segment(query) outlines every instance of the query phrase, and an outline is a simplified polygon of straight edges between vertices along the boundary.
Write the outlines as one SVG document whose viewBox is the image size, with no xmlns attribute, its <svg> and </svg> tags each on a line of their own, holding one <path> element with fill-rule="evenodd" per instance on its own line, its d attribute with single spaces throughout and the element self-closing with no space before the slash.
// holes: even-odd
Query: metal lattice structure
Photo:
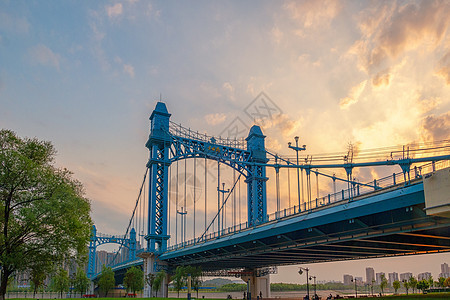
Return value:
<svg viewBox="0 0 450 300">
<path fill-rule="evenodd" d="M 201 266 L 209 274 L 247 275 L 264 276 L 273 272 L 272 266 L 399 255 L 450 251 L 450 244 L 442 237 L 450 225 L 450 219 L 442 216 L 428 215 L 425 211 L 423 179 L 436 171 L 450 166 L 450 141 L 431 143 L 411 144 L 402 148 L 394 147 L 359 151 L 355 156 L 352 149 L 344 153 L 298 156 L 298 152 L 307 149 L 297 145 L 288 147 L 297 151 L 297 158 L 275 154 L 265 148 L 265 137 L 259 126 L 252 126 L 246 139 L 226 139 L 196 132 L 170 121 L 170 115 L 164 103 L 158 102 L 150 117 L 151 124 L 149 138 L 146 145 L 150 153 L 148 163 L 148 216 L 145 234 L 138 229 L 140 237 L 145 236 L 147 244 L 140 257 L 148 260 L 148 272 L 156 272 L 161 269 L 171 272 L 176 265 L 188 265 Z M 169 184 L 171 167 L 175 162 L 178 177 L 178 161 L 193 159 L 193 167 L 197 158 L 205 158 L 205 186 L 207 181 L 206 160 L 218 162 L 217 192 L 218 209 L 208 228 L 205 213 L 205 230 L 201 236 L 195 235 L 195 211 L 193 239 L 167 244 L 170 237 Z M 224 209 L 226 192 L 229 198 L 241 176 L 245 178 L 247 203 L 247 220 L 229 227 L 220 228 L 221 213 Z M 280 172 L 297 171 L 298 205 L 283 208 L 280 204 Z M 374 167 L 397 167 L 399 172 L 391 175 L 362 182 L 354 178 L 354 168 Z M 273 168 L 276 173 L 276 212 L 267 213 L 267 168 Z M 221 187 L 219 177 L 221 164 L 229 167 L 240 175 L 231 190 Z M 335 192 L 319 195 L 318 176 L 331 182 Z M 438 237 L 423 243 L 409 243 L 404 237 Z M 315 175 L 317 187 L 316 198 L 312 196 L 311 175 Z M 180 211 L 176 205 L 176 219 L 180 214 L 186 223 L 186 207 Z M 216 218 L 218 226 L 217 231 L 209 230 Z M 131 219 L 136 218 L 138 199 Z M 135 261 L 122 263 L 126 266 L 139 263 Z M 300 171 L 302 175 L 301 190 L 298 177 Z M 337 176 L 333 170 L 341 170 L 341 175 Z M 147 203 L 144 190 L 144 196 L 140 203 Z M 303 183 L 303 172 L 306 177 L 306 187 Z M 184 185 L 186 194 L 186 175 Z M 341 184 L 338 191 L 336 183 Z"/>
<path fill-rule="evenodd" d="M 101 234 L 97 232 L 95 225 L 93 225 L 91 230 L 91 234 L 89 246 L 89 254 L 87 278 L 93 278 L 96 273 L 95 267 L 96 265 L 96 251 L 97 247 L 104 244 L 108 244 L 112 243 L 114 244 L 118 244 L 129 249 L 129 260 L 134 260 L 136 257 L 136 233 L 134 227 L 130 232 L 130 237 L 128 238 L 117 236 Z"/>
</svg>

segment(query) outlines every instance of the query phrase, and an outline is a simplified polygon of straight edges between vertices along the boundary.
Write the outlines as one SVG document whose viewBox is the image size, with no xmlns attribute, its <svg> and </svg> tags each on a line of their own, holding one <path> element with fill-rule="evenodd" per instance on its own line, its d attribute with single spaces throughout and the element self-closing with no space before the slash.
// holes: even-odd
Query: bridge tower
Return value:
<svg viewBox="0 0 450 300">
<path fill-rule="evenodd" d="M 149 172 L 149 186 L 148 227 L 146 238 L 147 242 L 147 250 L 139 256 L 144 257 L 144 271 L 145 275 L 157 273 L 162 267 L 162 263 L 157 258 L 157 254 L 164 252 L 167 248 L 167 240 L 169 239 L 168 230 L 168 186 L 169 182 L 168 173 L 168 167 L 170 166 L 169 155 L 170 148 L 172 141 L 169 135 L 169 121 L 171 114 L 169 114 L 166 105 L 162 102 L 158 102 L 150 117 L 151 125 L 150 134 L 146 146 L 150 152 L 150 156 L 147 165 Z M 163 297 L 168 297 L 167 278 L 162 286 Z M 146 285 L 144 292 L 144 297 L 151 297 L 151 288 Z"/>
<path fill-rule="evenodd" d="M 262 165 L 269 161 L 266 157 L 265 142 L 265 137 L 262 132 L 260 127 L 256 125 L 252 126 L 246 139 L 247 143 L 247 149 L 251 154 L 250 162 L 256 163 L 250 166 L 251 171 L 248 175 L 245 181 L 247 183 L 248 213 L 248 223 L 250 227 L 266 221 L 267 211 L 266 186 L 266 182 L 268 179 L 266 176 L 266 167 Z"/>
</svg>

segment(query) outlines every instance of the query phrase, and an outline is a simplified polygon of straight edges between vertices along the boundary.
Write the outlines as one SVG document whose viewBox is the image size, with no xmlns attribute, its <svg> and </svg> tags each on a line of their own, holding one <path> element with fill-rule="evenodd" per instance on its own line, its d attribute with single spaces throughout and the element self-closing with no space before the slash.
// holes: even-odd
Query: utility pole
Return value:
<svg viewBox="0 0 450 300">
<path fill-rule="evenodd" d="M 298 136 L 294 137 L 296 144 L 296 146 L 292 146 L 290 141 L 288 144 L 288 147 L 296 151 L 296 157 L 297 171 L 298 195 L 299 209 L 299 213 L 301 210 L 301 205 L 300 188 L 300 184 L 299 165 L 299 156 L 298 152 L 306 150 L 306 145 L 301 146 L 303 147 L 298 147 L 298 143 L 299 137 Z M 303 186 L 302 187 L 303 189 Z"/>
</svg>

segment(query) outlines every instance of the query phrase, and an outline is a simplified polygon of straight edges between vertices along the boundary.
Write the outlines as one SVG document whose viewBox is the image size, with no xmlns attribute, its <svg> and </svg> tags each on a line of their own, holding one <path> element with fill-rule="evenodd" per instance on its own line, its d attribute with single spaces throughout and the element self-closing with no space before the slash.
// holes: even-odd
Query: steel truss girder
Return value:
<svg viewBox="0 0 450 300">
<path fill-rule="evenodd" d="M 185 138 L 176 136 L 172 136 L 172 141 L 170 149 L 172 156 L 169 162 L 175 162 L 175 161 L 194 157 L 205 158 L 221 162 L 229 166 L 245 176 L 249 176 L 247 174 L 251 173 L 249 168 L 246 166 L 251 157 L 251 153 L 246 150 L 216 144 L 199 140 Z"/>
</svg>

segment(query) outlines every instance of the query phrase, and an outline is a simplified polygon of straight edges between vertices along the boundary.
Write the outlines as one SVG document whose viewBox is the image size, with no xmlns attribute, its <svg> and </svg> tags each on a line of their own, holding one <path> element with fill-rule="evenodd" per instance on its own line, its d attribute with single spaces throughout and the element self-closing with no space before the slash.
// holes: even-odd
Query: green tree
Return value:
<svg viewBox="0 0 450 300">
<path fill-rule="evenodd" d="M 429 287 L 433 287 L 434 285 L 434 280 L 432 276 L 430 276 L 429 280 L 428 278 L 429 286 Z"/>
<path fill-rule="evenodd" d="M 187 266 L 185 270 L 185 276 L 189 275 L 190 273 L 191 277 L 191 284 L 192 288 L 196 291 L 197 295 L 197 299 L 198 297 L 198 295 L 199 289 L 202 283 L 201 278 L 202 274 L 202 270 L 200 266 L 199 267 Z"/>
<path fill-rule="evenodd" d="M 102 270 L 98 283 L 99 289 L 104 293 L 105 297 L 106 297 L 110 289 L 112 289 L 115 285 L 115 281 L 114 272 L 111 267 L 105 267 L 105 265 L 104 264 Z"/>
<path fill-rule="evenodd" d="M 29 272 L 30 270 L 30 277 L 31 283 L 33 290 L 33 296 L 34 298 L 40 286 L 42 286 L 48 274 L 49 275 L 52 271 L 52 265 L 48 261 L 47 264 L 34 264 L 30 267 Z"/>
<path fill-rule="evenodd" d="M 417 286 L 417 279 L 413 278 L 415 277 L 410 277 L 409 281 L 409 285 L 411 288 L 413 292 L 414 294 L 415 292 L 415 290 Z"/>
<path fill-rule="evenodd" d="M 381 293 L 384 294 L 384 289 L 387 287 L 388 283 L 388 282 L 384 274 L 381 274 L 381 280 L 380 285 Z"/>
<path fill-rule="evenodd" d="M 403 280 L 403 285 L 406 290 L 406 295 L 408 295 L 409 287 L 410 289 L 409 281 L 407 280 Z"/>
<path fill-rule="evenodd" d="M 74 291 L 79 293 L 84 295 L 89 287 L 90 281 L 87 277 L 85 271 L 81 268 L 77 268 L 77 271 L 73 280 L 73 285 Z"/>
<path fill-rule="evenodd" d="M 395 291 L 395 294 L 397 294 L 397 292 L 401 285 L 400 281 L 396 280 L 392 283 L 392 285 Z"/>
<path fill-rule="evenodd" d="M 67 271 L 63 268 L 58 268 L 54 277 L 53 278 L 53 289 L 58 292 L 60 293 L 60 298 L 62 298 L 63 293 L 68 291 L 69 289 L 69 276 Z"/>
<path fill-rule="evenodd" d="M 445 277 L 439 277 L 438 281 L 437 283 L 438 287 L 444 287 L 444 283 L 446 279 Z"/>
<path fill-rule="evenodd" d="M 154 273 L 150 273 L 146 275 L 145 280 L 146 282 L 150 287 L 151 292 L 153 293 L 153 289 L 154 283 L 156 276 Z M 152 297 L 152 295 L 149 296 Z"/>
<path fill-rule="evenodd" d="M 161 287 L 162 283 L 163 285 L 164 280 L 167 276 L 165 271 L 163 269 L 156 274 L 154 282 L 154 289 L 156 294 L 156 298 L 158 296 L 158 292 Z"/>
<path fill-rule="evenodd" d="M 185 267 L 181 266 L 177 266 L 173 280 L 173 283 L 174 287 L 178 294 L 178 299 L 179 297 L 179 291 L 186 285 L 185 278 Z"/>
<path fill-rule="evenodd" d="M 58 169 L 54 165 L 55 150 L 51 143 L 37 140 L 17 137 L 14 132 L 1 129 L 0 134 L 0 260 L 1 269 L 0 300 L 5 298 L 8 279 L 16 272 L 24 271 L 34 264 L 48 264 L 59 265 L 66 259 L 86 257 L 91 225 L 90 210 L 90 203 L 83 195 L 83 189 L 80 183 L 72 178 L 72 174 L 67 169 Z"/>
<path fill-rule="evenodd" d="M 127 291 L 132 291 L 132 293 L 136 293 L 136 291 L 139 291 L 143 289 L 144 283 L 144 277 L 142 269 L 133 266 L 129 269 L 127 271 L 124 278 L 124 286 L 126 287 Z"/>
<path fill-rule="evenodd" d="M 429 286 L 429 281 L 425 279 L 422 280 L 417 283 L 417 289 L 421 290 L 423 293 Z"/>
</svg>

